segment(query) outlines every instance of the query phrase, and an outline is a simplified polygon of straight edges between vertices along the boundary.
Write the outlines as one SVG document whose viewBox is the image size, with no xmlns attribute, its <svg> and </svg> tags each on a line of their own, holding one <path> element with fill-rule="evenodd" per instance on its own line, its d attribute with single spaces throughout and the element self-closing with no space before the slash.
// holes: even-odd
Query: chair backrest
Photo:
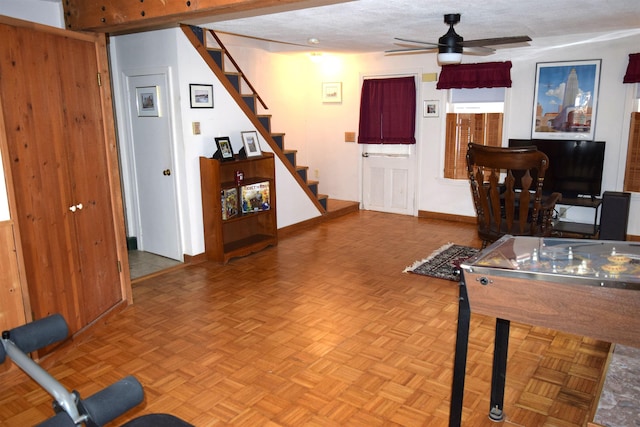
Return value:
<svg viewBox="0 0 640 427">
<path fill-rule="evenodd" d="M 549 164 L 548 156 L 534 146 L 505 148 L 501 147 L 492 147 L 469 143 L 467 157 L 467 164 L 472 194 L 477 215 L 479 236 L 483 241 L 483 246 L 498 239 L 505 234 L 518 235 L 540 235 L 549 231 L 541 225 L 540 218 L 543 194 L 544 176 Z M 501 182 L 501 176 L 506 177 Z"/>
</svg>

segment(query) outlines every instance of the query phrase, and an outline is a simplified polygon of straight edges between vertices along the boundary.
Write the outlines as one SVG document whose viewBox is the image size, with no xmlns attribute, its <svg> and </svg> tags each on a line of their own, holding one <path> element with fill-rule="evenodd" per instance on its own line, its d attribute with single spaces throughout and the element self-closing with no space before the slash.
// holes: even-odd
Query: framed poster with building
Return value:
<svg viewBox="0 0 640 427">
<path fill-rule="evenodd" d="M 601 60 L 592 60 L 543 63 L 536 64 L 535 87 L 531 138 L 536 139 L 576 139 L 593 140 L 595 132 L 596 112 L 597 107 Z"/>
</svg>

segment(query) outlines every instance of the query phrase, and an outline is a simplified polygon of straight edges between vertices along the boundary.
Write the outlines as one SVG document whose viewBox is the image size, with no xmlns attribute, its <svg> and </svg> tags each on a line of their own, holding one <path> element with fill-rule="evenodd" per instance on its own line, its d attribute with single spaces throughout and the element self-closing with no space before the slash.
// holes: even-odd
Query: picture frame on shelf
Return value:
<svg viewBox="0 0 640 427">
<path fill-rule="evenodd" d="M 342 82 L 322 82 L 322 103 L 342 103 Z"/>
<path fill-rule="evenodd" d="M 213 85 L 201 84 L 190 84 L 190 108 L 213 108 L 214 105 L 213 100 Z"/>
<path fill-rule="evenodd" d="M 535 86 L 531 138 L 536 139 L 559 139 L 568 140 L 577 139 L 594 140 L 600 77 L 601 59 L 585 60 L 542 63 L 536 63 Z"/>
<path fill-rule="evenodd" d="M 160 114 L 159 109 L 159 96 L 158 86 L 147 86 L 143 87 L 136 87 L 136 99 L 137 113 L 138 117 L 159 117 Z"/>
<path fill-rule="evenodd" d="M 217 148 L 217 153 L 219 153 L 219 158 L 222 160 L 233 160 L 234 156 L 233 149 L 229 137 L 216 137 L 215 140 Z"/>
<path fill-rule="evenodd" d="M 245 151 L 245 155 L 248 157 L 252 157 L 261 156 L 262 152 L 260 146 L 257 131 L 242 131 L 241 134 Z"/>
<path fill-rule="evenodd" d="M 425 100 L 423 104 L 423 117 L 428 118 L 435 117 L 439 117 L 439 101 L 437 100 Z"/>
</svg>

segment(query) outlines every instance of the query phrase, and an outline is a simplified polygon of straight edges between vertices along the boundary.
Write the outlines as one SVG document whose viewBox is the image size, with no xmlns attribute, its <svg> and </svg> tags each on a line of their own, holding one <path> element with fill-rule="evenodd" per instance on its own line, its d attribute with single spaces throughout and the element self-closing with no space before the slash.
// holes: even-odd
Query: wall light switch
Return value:
<svg viewBox="0 0 640 427">
<path fill-rule="evenodd" d="M 345 142 L 356 142 L 356 133 L 354 132 L 345 132 Z"/>
<path fill-rule="evenodd" d="M 200 122 L 192 122 L 192 130 L 194 135 L 200 135 L 201 133 Z"/>
</svg>

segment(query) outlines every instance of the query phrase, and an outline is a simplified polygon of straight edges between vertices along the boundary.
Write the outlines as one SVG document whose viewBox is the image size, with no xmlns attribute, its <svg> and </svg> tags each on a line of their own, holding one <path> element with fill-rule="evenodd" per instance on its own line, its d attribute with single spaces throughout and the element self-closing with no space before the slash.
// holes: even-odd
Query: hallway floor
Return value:
<svg viewBox="0 0 640 427">
<path fill-rule="evenodd" d="M 136 279 L 165 270 L 182 264 L 180 261 L 174 260 L 147 252 L 136 250 L 129 250 L 128 254 L 131 279 Z"/>
</svg>

